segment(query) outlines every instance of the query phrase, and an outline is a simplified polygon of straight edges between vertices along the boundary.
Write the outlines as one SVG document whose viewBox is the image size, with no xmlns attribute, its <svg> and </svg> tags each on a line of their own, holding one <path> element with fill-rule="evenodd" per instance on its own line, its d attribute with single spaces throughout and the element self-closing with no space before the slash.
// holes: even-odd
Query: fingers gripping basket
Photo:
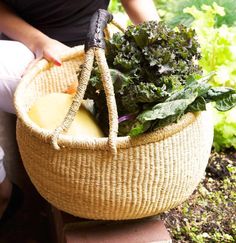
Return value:
<svg viewBox="0 0 236 243">
<path fill-rule="evenodd" d="M 100 51 L 100 48 L 90 48 L 85 55 L 83 47 L 75 47 L 62 58 L 63 62 L 62 67 L 56 67 L 43 60 L 36 65 L 22 80 L 15 94 L 15 104 L 18 116 L 17 125 L 17 140 L 24 165 L 29 176 L 39 193 L 47 200 L 56 207 L 71 214 L 85 218 L 111 220 L 132 219 L 155 215 L 172 208 L 178 205 L 189 197 L 203 177 L 211 149 L 213 134 L 213 129 L 208 112 L 203 112 L 196 114 L 188 113 L 176 124 L 169 125 L 160 130 L 133 138 L 127 137 L 116 137 L 117 117 L 116 109 L 112 108 L 112 92 L 107 91 L 108 108 L 110 115 L 110 133 L 109 138 L 98 138 L 84 139 L 62 134 L 58 135 L 60 131 L 50 131 L 40 128 L 30 120 L 27 112 L 29 108 L 38 97 L 53 92 L 62 92 L 71 83 L 77 80 L 77 73 L 81 65 L 88 62 L 88 52 L 94 52 L 97 57 L 102 55 L 96 53 Z M 52 145 L 52 139 L 54 146 L 60 145 L 60 150 L 55 149 Z M 85 89 L 80 87 L 79 94 L 83 93 Z"/>
</svg>

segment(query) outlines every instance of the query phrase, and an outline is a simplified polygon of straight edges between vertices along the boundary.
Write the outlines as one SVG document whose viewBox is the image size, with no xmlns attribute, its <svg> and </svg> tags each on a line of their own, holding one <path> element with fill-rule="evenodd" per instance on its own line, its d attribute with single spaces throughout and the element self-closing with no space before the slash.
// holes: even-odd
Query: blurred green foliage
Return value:
<svg viewBox="0 0 236 243">
<path fill-rule="evenodd" d="M 225 9 L 225 16 L 216 16 L 216 26 L 218 27 L 224 24 L 231 26 L 236 25 L 236 0 L 177 0 L 179 1 L 173 0 L 153 0 L 158 10 L 160 16 L 168 23 L 172 26 L 176 26 L 178 24 L 183 24 L 187 26 L 191 24 L 194 19 L 192 16 L 187 13 L 183 13 L 183 8 L 195 6 L 199 10 L 203 4 L 208 5 L 212 5 L 214 2 Z M 125 12 L 119 0 L 110 0 L 109 11 L 114 12 L 112 13 L 119 12 Z"/>
<path fill-rule="evenodd" d="M 109 6 L 109 11 L 113 13 L 120 12 L 124 12 L 124 10 L 120 1 L 118 0 L 111 0 Z"/>
<path fill-rule="evenodd" d="M 211 5 L 202 5 L 200 10 L 195 6 L 186 8 L 182 11 L 189 14 L 194 18 L 190 26 L 195 29 L 201 48 L 202 57 L 199 63 L 205 72 L 208 73 L 212 71 L 216 72 L 215 76 L 212 80 L 212 84 L 215 86 L 229 86 L 236 89 L 236 27 L 224 25 L 218 26 L 217 21 L 219 17 L 223 17 L 227 15 L 225 9 L 215 3 Z M 214 111 L 214 129 L 215 133 L 214 140 L 214 148 L 219 151 L 231 147 L 236 148 L 236 107 L 231 110 L 223 113 L 218 111 Z"/>
<path fill-rule="evenodd" d="M 211 5 L 215 2 L 216 3 L 220 6 L 224 8 L 225 12 L 225 16 L 216 16 L 216 26 L 218 27 L 224 24 L 228 25 L 226 26 L 231 26 L 236 25 L 236 1 L 234 0 L 177 0 L 179 1 L 173 0 L 167 0 L 169 1 L 161 0 L 154 0 L 156 6 L 159 11 L 162 18 L 172 26 L 176 26 L 178 24 L 183 24 L 189 26 L 192 22 L 195 19 L 190 15 L 188 14 L 183 12 L 183 8 L 195 6 L 196 8 L 200 10 L 203 4 L 207 5 Z"/>
</svg>

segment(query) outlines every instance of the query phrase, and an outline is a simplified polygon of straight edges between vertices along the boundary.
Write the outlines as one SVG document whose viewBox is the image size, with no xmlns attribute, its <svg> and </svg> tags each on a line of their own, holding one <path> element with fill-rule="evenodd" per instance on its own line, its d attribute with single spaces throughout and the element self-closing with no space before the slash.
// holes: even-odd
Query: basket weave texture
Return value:
<svg viewBox="0 0 236 243">
<path fill-rule="evenodd" d="M 197 114 L 187 113 L 178 123 L 167 126 L 160 130 L 133 138 L 127 137 L 119 137 L 116 142 L 117 154 L 113 154 L 109 151 L 108 138 L 98 138 L 84 139 L 62 134 L 57 141 L 61 147 L 59 151 L 54 149 L 51 144 L 52 132 L 41 128 L 32 122 L 28 116 L 28 110 L 35 100 L 39 97 L 52 92 L 61 92 L 67 88 L 69 84 L 77 80 L 76 74 L 84 60 L 83 47 L 76 47 L 63 57 L 63 65 L 59 67 L 52 66 L 45 60 L 40 61 L 22 80 L 15 93 L 15 105 L 18 117 L 17 124 L 17 140 L 24 165 L 29 176 L 39 193 L 52 204 L 59 209 L 76 216 L 93 219 L 114 220 L 135 219 L 155 215 L 175 207 L 188 198 L 192 193 L 204 175 L 212 144 L 213 134 L 213 126 L 208 112 L 202 112 Z"/>
</svg>

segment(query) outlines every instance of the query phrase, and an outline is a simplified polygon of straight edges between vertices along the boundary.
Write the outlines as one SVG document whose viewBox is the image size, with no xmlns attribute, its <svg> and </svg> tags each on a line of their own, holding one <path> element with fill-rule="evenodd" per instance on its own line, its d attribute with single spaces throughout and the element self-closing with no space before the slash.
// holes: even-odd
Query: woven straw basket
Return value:
<svg viewBox="0 0 236 243">
<path fill-rule="evenodd" d="M 17 126 L 17 139 L 23 162 L 28 174 L 39 193 L 55 207 L 76 216 L 93 219 L 114 220 L 132 219 L 155 215 L 177 206 L 190 196 L 202 178 L 209 158 L 213 136 L 213 129 L 211 120 L 207 111 L 196 114 L 188 113 L 177 123 L 151 133 L 142 135 L 135 138 L 125 137 L 118 137 L 116 141 L 117 153 L 113 154 L 109 151 L 108 138 L 83 139 L 63 134 L 59 136 L 58 143 L 62 148 L 56 151 L 51 144 L 52 132 L 39 127 L 31 121 L 27 113 L 33 102 L 39 97 L 52 92 L 62 92 L 73 82 L 77 80 L 76 73 L 84 61 L 84 54 L 83 47 L 76 47 L 63 57 L 63 63 L 61 67 L 57 67 L 50 64 L 45 60 L 40 61 L 22 80 L 15 93 L 15 105 L 18 117 Z"/>
</svg>

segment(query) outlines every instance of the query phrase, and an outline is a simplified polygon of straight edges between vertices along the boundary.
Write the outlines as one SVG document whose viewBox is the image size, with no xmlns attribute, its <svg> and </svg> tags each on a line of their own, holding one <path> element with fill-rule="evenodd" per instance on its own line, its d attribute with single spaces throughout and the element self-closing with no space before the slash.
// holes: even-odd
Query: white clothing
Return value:
<svg viewBox="0 0 236 243">
<path fill-rule="evenodd" d="M 34 55 L 26 46 L 21 43 L 16 41 L 0 40 L 0 110 L 5 111 L 11 113 L 15 113 L 13 102 L 13 96 L 17 85 L 20 80 L 22 75 L 30 62 L 34 60 Z M 4 168 L 3 163 L 4 152 L 0 145 L 0 183 L 5 179 L 6 173 Z"/>
<path fill-rule="evenodd" d="M 16 113 L 13 104 L 13 96 L 17 85 L 20 80 L 22 75 L 29 64 L 34 59 L 34 55 L 26 46 L 21 43 L 16 41 L 12 41 L 0 40 L 0 110 L 7 111 L 5 112 Z"/>
</svg>

